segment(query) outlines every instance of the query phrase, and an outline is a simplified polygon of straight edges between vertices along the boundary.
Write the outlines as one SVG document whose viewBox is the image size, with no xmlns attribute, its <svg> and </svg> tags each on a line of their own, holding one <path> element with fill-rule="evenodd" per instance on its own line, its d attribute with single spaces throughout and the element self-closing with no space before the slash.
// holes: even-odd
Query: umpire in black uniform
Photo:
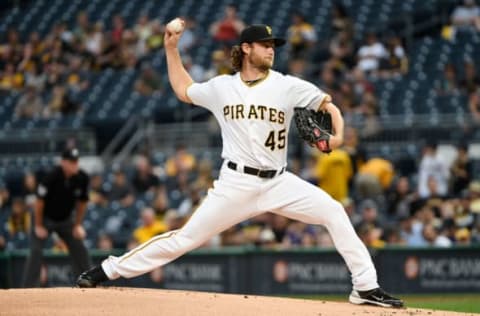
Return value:
<svg viewBox="0 0 480 316">
<path fill-rule="evenodd" d="M 76 148 L 69 148 L 63 152 L 60 164 L 40 179 L 37 189 L 37 199 L 34 212 L 34 223 L 30 243 L 30 255 L 26 263 L 24 284 L 25 288 L 38 286 L 42 260 L 42 252 L 49 234 L 54 231 L 65 241 L 73 262 L 73 273 L 77 275 L 90 267 L 90 259 L 83 241 L 86 235 L 82 222 L 87 206 L 89 177 L 84 171 L 80 170 L 78 162 L 79 152 Z"/>
</svg>

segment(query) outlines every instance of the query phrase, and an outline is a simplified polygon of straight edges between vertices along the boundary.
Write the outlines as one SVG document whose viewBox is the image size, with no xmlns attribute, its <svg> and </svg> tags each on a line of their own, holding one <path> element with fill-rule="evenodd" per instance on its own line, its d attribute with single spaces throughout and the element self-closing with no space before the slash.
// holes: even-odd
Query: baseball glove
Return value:
<svg viewBox="0 0 480 316">
<path fill-rule="evenodd" d="M 325 153 L 330 153 L 331 151 L 329 144 L 329 140 L 332 133 L 332 121 L 330 113 L 321 111 L 319 112 L 304 108 L 295 108 L 295 112 L 294 117 L 296 126 L 300 136 L 304 140 L 311 146 L 316 146 L 321 151 Z"/>
</svg>

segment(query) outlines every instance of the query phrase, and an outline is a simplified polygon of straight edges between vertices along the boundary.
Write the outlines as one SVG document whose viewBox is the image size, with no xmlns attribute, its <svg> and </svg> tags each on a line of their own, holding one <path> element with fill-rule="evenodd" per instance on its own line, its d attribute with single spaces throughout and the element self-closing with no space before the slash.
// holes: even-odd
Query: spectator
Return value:
<svg viewBox="0 0 480 316">
<path fill-rule="evenodd" d="M 52 252 L 56 254 L 68 254 L 68 247 L 62 238 L 55 232 L 53 232 L 52 235 L 52 240 L 53 244 L 51 248 Z"/>
<path fill-rule="evenodd" d="M 291 75 L 304 79 L 306 78 L 308 69 L 307 68 L 307 62 L 305 59 L 299 58 L 294 58 L 296 59 L 291 59 L 288 63 L 288 71 Z"/>
<path fill-rule="evenodd" d="M 135 240 L 139 245 L 147 241 L 152 237 L 159 234 L 164 233 L 167 229 L 167 225 L 163 222 L 157 219 L 156 219 L 154 210 L 150 208 L 144 208 L 141 213 L 141 225 L 133 231 L 133 236 Z"/>
<path fill-rule="evenodd" d="M 356 224 L 355 228 L 358 232 L 362 227 L 372 227 L 380 230 L 380 236 L 383 232 L 384 221 L 382 217 L 379 213 L 379 209 L 377 204 L 374 200 L 370 199 L 366 199 L 361 202 L 359 206 L 359 212 L 361 215 L 360 221 Z"/>
<path fill-rule="evenodd" d="M 29 86 L 25 88 L 25 93 L 19 98 L 15 107 L 15 117 L 25 119 L 31 119 L 39 117 L 44 109 L 44 105 L 42 100 L 35 86 Z"/>
<path fill-rule="evenodd" d="M 329 47 L 329 52 L 332 60 L 337 60 L 337 63 L 341 64 L 343 68 L 351 68 L 354 64 L 354 44 L 353 46 L 354 41 L 352 38 L 350 33 L 346 30 L 345 30 L 338 33 L 334 36 L 330 42 Z M 330 60 L 329 63 L 333 63 Z"/>
<path fill-rule="evenodd" d="M 315 30 L 311 24 L 307 22 L 303 14 L 299 12 L 294 12 L 292 15 L 292 23 L 289 27 L 287 31 L 287 41 L 290 46 L 290 59 L 302 59 L 306 58 L 311 49 L 315 44 L 317 39 L 316 35 Z"/>
<path fill-rule="evenodd" d="M 333 100 L 338 100 L 339 98 L 339 86 L 337 78 L 332 68 L 326 65 L 322 68 L 320 75 L 320 80 L 319 87 L 324 91 L 331 96 Z"/>
<path fill-rule="evenodd" d="M 10 193 L 8 189 L 4 184 L 0 182 L 0 213 L 1 215 L 6 208 L 10 203 Z M 0 219 L 3 219 L 2 215 L 1 217 L 0 215 Z"/>
<path fill-rule="evenodd" d="M 197 43 L 197 36 L 195 32 L 196 27 L 196 23 L 194 19 L 189 17 L 185 17 L 184 19 L 185 23 L 184 30 L 180 39 L 179 40 L 178 44 L 178 48 L 181 54 L 188 54 L 191 50 Z"/>
<path fill-rule="evenodd" d="M 147 14 L 144 13 L 139 16 L 137 23 L 133 28 L 133 32 L 137 41 L 136 42 L 136 57 L 140 58 L 144 57 L 148 52 L 147 48 L 147 44 L 148 38 L 152 35 L 153 31 L 152 24 Z"/>
<path fill-rule="evenodd" d="M 400 234 L 402 239 L 406 241 L 406 246 L 415 247 L 420 247 L 426 245 L 422 234 L 423 224 L 412 216 L 408 216 L 400 219 Z"/>
<path fill-rule="evenodd" d="M 169 209 L 165 214 L 164 220 L 162 221 L 166 224 L 167 228 L 167 231 L 171 231 L 174 230 L 179 229 L 183 226 L 185 222 L 184 218 L 179 215 L 177 211 L 173 209 Z"/>
<path fill-rule="evenodd" d="M 317 157 L 316 153 L 309 153 L 305 159 L 304 158 L 304 163 L 300 170 L 298 172 L 301 178 L 315 185 L 319 185 L 319 180 L 317 174 Z"/>
<path fill-rule="evenodd" d="M 289 225 L 290 221 L 288 218 L 274 214 L 272 216 L 271 223 L 271 227 L 273 234 L 274 232 L 274 237 L 277 244 L 281 244 L 284 239 L 286 235 L 287 229 Z"/>
<path fill-rule="evenodd" d="M 46 82 L 46 76 L 42 69 L 41 65 L 37 65 L 36 63 L 32 63 L 28 69 L 26 69 L 25 74 L 25 86 L 28 87 L 35 87 L 36 91 L 41 92 L 43 92 L 45 88 Z"/>
<path fill-rule="evenodd" d="M 366 153 L 364 149 L 359 146 L 359 140 L 358 133 L 356 129 L 350 126 L 346 126 L 345 129 L 344 143 L 343 148 L 348 154 L 350 158 L 353 172 L 353 176 L 355 176 L 360 168 L 365 164 L 366 160 Z"/>
<path fill-rule="evenodd" d="M 114 60 L 115 64 L 121 65 L 121 68 L 131 69 L 135 69 L 138 62 L 141 57 L 143 52 L 139 50 L 138 41 L 137 37 L 133 31 L 126 29 L 123 34 L 122 42 L 120 46 L 119 56 L 114 56 Z M 116 62 L 115 59 L 120 59 Z"/>
<path fill-rule="evenodd" d="M 375 135 L 380 132 L 382 128 L 378 116 L 378 110 L 377 99 L 375 95 L 372 91 L 368 91 L 364 93 L 362 98 L 361 103 L 357 108 L 357 112 L 361 115 L 361 119 L 364 124 L 363 128 L 360 133 L 363 138 L 367 138 Z"/>
<path fill-rule="evenodd" d="M 113 241 L 110 235 L 109 235 L 105 233 L 100 233 L 97 238 L 96 247 L 98 250 L 105 251 L 112 251 L 113 249 Z"/>
<path fill-rule="evenodd" d="M 7 42 L 4 49 L 4 59 L 7 63 L 11 63 L 15 65 L 19 63 L 22 57 L 23 47 L 20 38 L 19 32 L 14 28 L 10 28 L 7 32 Z"/>
<path fill-rule="evenodd" d="M 473 122 L 473 123 L 477 125 L 480 124 L 480 89 L 478 89 L 478 90 L 470 94 L 468 100 L 470 115 L 472 116 Z"/>
<path fill-rule="evenodd" d="M 416 197 L 416 193 L 412 191 L 410 187 L 410 183 L 408 177 L 402 176 L 396 180 L 394 190 L 389 193 L 387 199 L 387 213 L 391 219 L 392 218 L 397 219 L 409 216 L 410 209 L 410 205 Z"/>
<path fill-rule="evenodd" d="M 54 27 L 52 31 L 53 35 L 53 37 L 60 40 L 66 47 L 71 48 L 72 45 L 74 40 L 75 40 L 74 35 L 68 28 L 67 30 L 67 23 L 63 21 L 60 22 L 54 25 Z M 43 45 L 38 45 L 40 46 L 37 48 L 42 48 L 43 50 Z M 39 41 L 40 44 L 42 44 L 43 43 Z M 38 53 L 41 50 L 37 50 Z"/>
<path fill-rule="evenodd" d="M 455 233 L 455 244 L 461 246 L 469 246 L 471 243 L 471 233 L 469 229 L 467 228 L 459 228 Z"/>
<path fill-rule="evenodd" d="M 120 203 L 124 207 L 131 206 L 134 202 L 135 198 L 133 194 L 133 190 L 128 182 L 125 173 L 119 169 L 114 172 L 114 177 L 113 182 L 110 189 L 108 193 L 108 197 L 110 201 L 115 201 Z"/>
<path fill-rule="evenodd" d="M 205 76 L 205 80 L 207 80 L 214 77 L 215 76 L 223 74 L 233 74 L 233 70 L 229 59 L 227 54 L 226 54 L 224 50 L 217 50 L 212 53 L 211 60 L 212 60 L 210 68 L 206 70 Z"/>
<path fill-rule="evenodd" d="M 480 181 L 476 180 L 474 181 L 473 181 L 469 184 L 467 194 L 468 194 L 470 199 L 470 203 L 469 208 L 472 213 L 476 214 L 476 216 L 478 224 L 480 224 L 480 216 L 477 214 L 480 214 Z"/>
<path fill-rule="evenodd" d="M 83 69 L 83 61 L 81 57 L 77 56 L 70 57 L 69 69 L 66 73 L 66 81 L 68 89 L 69 90 L 75 93 L 83 91 L 87 89 L 89 85 L 89 83 L 87 75 Z"/>
<path fill-rule="evenodd" d="M 480 87 L 480 77 L 477 73 L 476 69 L 475 64 L 472 60 L 466 60 L 464 64 L 464 76 L 462 80 L 461 79 L 459 85 L 462 92 L 469 94 L 476 92 Z"/>
<path fill-rule="evenodd" d="M 7 244 L 5 237 L 1 234 L 1 230 L 0 232 L 0 253 L 6 248 L 6 244 Z"/>
<path fill-rule="evenodd" d="M 167 176 L 172 177 L 178 175 L 179 173 L 192 171 L 196 165 L 196 160 L 194 156 L 187 151 L 186 147 L 182 144 L 178 144 L 175 149 L 175 153 L 172 157 L 168 158 L 165 165 L 165 169 Z"/>
<path fill-rule="evenodd" d="M 85 43 L 86 37 L 91 27 L 88 14 L 84 11 L 82 11 L 77 14 L 76 21 L 76 25 L 73 32 L 74 38 L 81 43 Z"/>
<path fill-rule="evenodd" d="M 374 87 L 372 83 L 368 80 L 364 72 L 363 72 L 358 68 L 354 68 L 351 73 L 351 77 L 355 99 L 356 100 L 361 100 L 364 94 L 368 92 L 372 92 L 374 91 Z"/>
<path fill-rule="evenodd" d="M 64 67 L 62 64 L 55 61 L 53 61 L 45 65 L 46 84 L 46 88 L 50 90 L 51 89 L 56 85 L 60 85 L 62 83 L 61 80 L 63 76 L 63 71 Z"/>
<path fill-rule="evenodd" d="M 210 27 L 210 33 L 216 41 L 226 46 L 230 46 L 236 43 L 242 30 L 245 28 L 245 24 L 237 15 L 237 9 L 235 5 L 229 3 L 225 8 L 224 16 L 222 20 L 214 22 Z"/>
<path fill-rule="evenodd" d="M 27 206 L 28 207 L 34 207 L 36 200 L 36 192 L 37 182 L 36 177 L 33 173 L 29 172 L 27 172 L 24 177 L 23 179 L 22 196 L 24 199 Z"/>
<path fill-rule="evenodd" d="M 107 208 L 109 200 L 108 199 L 108 194 L 105 189 L 103 176 L 100 174 L 93 174 L 90 181 L 89 200 L 89 204 L 95 207 L 103 209 Z"/>
<path fill-rule="evenodd" d="M 313 226 L 300 222 L 296 221 L 292 221 L 288 226 L 286 232 L 283 242 L 283 246 L 291 248 L 294 247 L 310 247 L 315 245 L 316 241 L 316 232 Z"/>
<path fill-rule="evenodd" d="M 459 30 L 468 30 L 470 29 L 480 31 L 480 8 L 476 5 L 475 0 L 464 0 L 462 4 L 456 7 L 453 12 L 451 17 L 453 25 Z"/>
<path fill-rule="evenodd" d="M 7 231 L 10 238 L 14 238 L 15 235 L 20 234 L 29 234 L 31 225 L 31 220 L 30 213 L 22 197 L 17 197 L 12 199 L 11 213 L 7 221 Z"/>
<path fill-rule="evenodd" d="M 135 170 L 132 182 L 134 190 L 139 194 L 144 194 L 148 192 L 154 192 L 157 187 L 159 186 L 160 182 L 157 176 L 153 172 L 151 164 L 149 160 L 146 156 L 141 155 L 136 158 L 135 165 Z"/>
<path fill-rule="evenodd" d="M 157 189 L 154 198 L 152 202 L 152 207 L 154 210 L 157 218 L 161 220 L 163 220 L 166 215 L 166 214 L 169 209 L 169 201 L 167 191 L 164 185 L 161 188 Z"/>
<path fill-rule="evenodd" d="M 452 243 L 450 239 L 449 239 L 445 236 L 440 234 L 435 226 L 431 224 L 426 224 L 423 226 L 422 233 L 423 237 L 426 242 L 428 246 L 436 247 L 440 247 L 444 248 L 453 246 L 452 245 Z"/>
<path fill-rule="evenodd" d="M 204 196 L 204 193 L 203 193 L 198 185 L 191 185 L 189 188 L 188 196 L 181 202 L 179 206 L 177 211 L 180 216 L 187 217 L 191 215 L 196 209 L 200 204 Z"/>
<path fill-rule="evenodd" d="M 444 75 L 440 80 L 435 82 L 435 87 L 438 95 L 450 95 L 459 93 L 458 84 L 458 80 L 457 76 L 456 71 L 453 64 L 450 63 L 445 65 L 444 70 Z"/>
<path fill-rule="evenodd" d="M 58 84 L 53 87 L 52 94 L 51 98 L 47 105 L 47 106 L 44 110 L 44 117 L 49 118 L 55 117 L 72 114 L 78 112 L 80 108 L 78 104 L 71 99 L 65 86 Z"/>
<path fill-rule="evenodd" d="M 110 33 L 110 41 L 113 46 L 116 47 L 120 46 L 123 38 L 123 33 L 125 29 L 125 24 L 124 19 L 121 15 L 117 14 L 113 17 L 112 22 L 112 29 Z"/>
<path fill-rule="evenodd" d="M 197 175 L 196 179 L 193 184 L 193 185 L 198 187 L 200 191 L 204 193 L 208 191 L 209 189 L 213 187 L 214 178 L 213 177 L 213 170 L 212 163 L 210 159 L 203 159 L 198 163 L 197 170 Z"/>
<path fill-rule="evenodd" d="M 163 45 L 164 32 L 161 24 L 158 20 L 154 20 L 151 24 L 151 33 L 146 40 L 146 44 L 148 53 L 155 52 L 153 51 L 158 51 Z M 184 33 L 183 32 L 182 37 L 186 34 Z"/>
<path fill-rule="evenodd" d="M 387 52 L 383 44 L 378 40 L 376 35 L 372 32 L 366 34 L 365 42 L 360 48 L 357 53 L 357 67 L 363 72 L 368 75 L 376 73 L 379 68 L 380 60 L 387 56 Z"/>
<path fill-rule="evenodd" d="M 91 54 L 94 59 L 98 58 L 103 52 L 104 46 L 103 24 L 100 22 L 98 22 L 93 25 L 87 28 L 85 36 L 85 48 L 88 53 Z"/>
<path fill-rule="evenodd" d="M 350 39 L 353 37 L 353 24 L 350 17 L 348 15 L 346 8 L 340 3 L 335 3 L 332 7 L 331 13 L 332 17 L 331 21 L 332 29 L 335 35 L 333 36 L 343 33 Z"/>
<path fill-rule="evenodd" d="M 141 73 L 138 79 L 134 82 L 134 90 L 145 96 L 148 96 L 162 93 L 162 85 L 161 80 L 159 76 L 150 65 L 143 65 Z"/>
<path fill-rule="evenodd" d="M 386 243 L 385 241 L 381 239 L 382 235 L 382 230 L 378 227 L 372 226 L 374 225 L 364 224 L 358 228 L 358 234 L 363 243 L 368 247 L 373 248 L 381 248 L 385 247 Z"/>
<path fill-rule="evenodd" d="M 342 201 L 349 196 L 349 182 L 353 175 L 353 170 L 350 158 L 347 152 L 342 149 L 337 149 L 326 155 L 320 155 L 316 167 L 316 175 L 318 179 L 318 185 L 326 192 L 338 201 Z"/>
<path fill-rule="evenodd" d="M 473 168 L 472 163 L 469 159 L 468 154 L 468 145 L 464 143 L 457 146 L 457 156 L 453 162 L 450 168 L 450 191 L 453 195 L 457 196 L 461 194 L 467 188 L 473 174 L 471 169 Z"/>
<path fill-rule="evenodd" d="M 139 41 L 145 41 L 151 36 L 152 32 L 152 25 L 147 13 L 142 13 L 138 18 L 137 22 L 133 29 L 133 30 Z"/>
<path fill-rule="evenodd" d="M 23 87 L 24 81 L 24 79 L 23 74 L 17 71 L 14 64 L 12 63 L 7 63 L 3 72 L 0 73 L 0 90 L 8 90 L 6 91 L 14 90 L 18 90 Z"/>
<path fill-rule="evenodd" d="M 441 158 L 437 156 L 437 144 L 434 142 L 428 142 L 423 149 L 423 153 L 418 172 L 418 191 L 421 198 L 428 198 L 431 194 L 428 184 L 431 178 L 435 180 L 438 191 L 437 193 L 441 196 L 445 196 L 448 192 L 449 170 Z"/>
<path fill-rule="evenodd" d="M 389 161 L 378 157 L 369 159 L 359 170 L 359 171 L 355 178 L 355 183 L 354 185 L 356 194 L 359 199 L 365 199 L 367 198 L 376 199 L 378 203 L 383 201 L 383 194 L 390 186 L 393 180 L 394 172 L 393 164 Z"/>
<path fill-rule="evenodd" d="M 204 81 L 205 76 L 205 72 L 204 68 L 200 65 L 193 62 L 192 58 L 187 55 L 182 58 L 182 60 L 185 68 L 192 78 L 194 81 L 199 82 Z"/>
<path fill-rule="evenodd" d="M 471 231 L 472 237 L 472 243 L 476 244 L 474 245 L 479 245 L 480 243 L 480 217 L 477 216 L 477 218 Z M 478 214 L 480 211 L 480 207 L 478 207 L 476 213 Z M 480 201 L 479 200 L 477 205 L 480 205 Z M 0 248 L 1 250 L 1 245 Z"/>
<path fill-rule="evenodd" d="M 385 238 L 385 242 L 389 245 L 400 246 L 405 246 L 406 242 L 402 237 L 401 235 L 401 231 L 399 227 L 397 225 L 386 228 L 384 234 Z"/>
<path fill-rule="evenodd" d="M 387 55 L 381 60 L 380 65 L 380 73 L 384 78 L 388 78 L 393 76 L 402 75 L 406 74 L 408 70 L 408 60 L 404 49 L 402 45 L 402 41 L 400 37 L 396 35 L 393 35 L 388 38 L 387 43 Z"/>
</svg>

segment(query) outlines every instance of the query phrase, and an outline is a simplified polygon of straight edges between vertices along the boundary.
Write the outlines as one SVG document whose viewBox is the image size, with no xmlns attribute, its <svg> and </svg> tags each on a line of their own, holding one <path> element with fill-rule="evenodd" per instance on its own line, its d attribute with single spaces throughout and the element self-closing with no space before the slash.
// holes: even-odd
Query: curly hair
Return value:
<svg viewBox="0 0 480 316">
<path fill-rule="evenodd" d="M 232 47 L 231 52 L 231 62 L 232 66 L 235 71 L 240 71 L 242 67 L 243 57 L 245 55 L 240 46 L 238 45 L 236 45 Z"/>
</svg>

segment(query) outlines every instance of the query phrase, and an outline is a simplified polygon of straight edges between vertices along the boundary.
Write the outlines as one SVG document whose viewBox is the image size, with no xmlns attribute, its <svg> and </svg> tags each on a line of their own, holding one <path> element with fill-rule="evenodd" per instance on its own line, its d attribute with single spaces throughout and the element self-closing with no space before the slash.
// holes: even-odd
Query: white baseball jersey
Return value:
<svg viewBox="0 0 480 316">
<path fill-rule="evenodd" d="M 288 132 L 295 107 L 307 107 L 316 111 L 327 95 L 314 85 L 298 78 L 270 70 L 267 76 L 260 81 L 250 86 L 243 82 L 239 74 L 218 76 L 204 83 L 194 83 L 187 89 L 187 94 L 194 104 L 207 108 L 214 114 L 221 127 L 223 143 L 222 157 L 231 161 L 260 169 L 280 169 L 286 165 Z"/>
<path fill-rule="evenodd" d="M 223 142 L 223 158 L 236 164 L 223 163 L 218 179 L 201 204 L 182 228 L 155 237 L 120 257 L 111 256 L 102 262 L 102 268 L 110 280 L 122 277 L 130 278 L 145 273 L 174 260 L 186 252 L 200 246 L 217 234 L 240 222 L 265 212 L 271 212 L 308 223 L 324 225 L 328 230 L 337 249 L 344 259 L 352 274 L 353 289 L 358 290 L 368 290 L 378 287 L 376 271 L 367 249 L 356 234 L 342 205 L 318 187 L 311 184 L 289 172 L 283 172 L 286 163 L 288 130 L 295 107 L 307 107 L 316 110 L 328 96 L 315 86 L 303 80 L 270 70 L 267 77 L 253 85 L 248 85 L 242 81 L 239 74 L 216 77 L 205 83 L 195 83 L 187 89 L 187 94 L 193 102 L 210 110 L 216 117 L 221 127 Z M 278 170 L 264 177 L 258 172 L 248 173 L 246 167 L 264 170 Z"/>
</svg>

